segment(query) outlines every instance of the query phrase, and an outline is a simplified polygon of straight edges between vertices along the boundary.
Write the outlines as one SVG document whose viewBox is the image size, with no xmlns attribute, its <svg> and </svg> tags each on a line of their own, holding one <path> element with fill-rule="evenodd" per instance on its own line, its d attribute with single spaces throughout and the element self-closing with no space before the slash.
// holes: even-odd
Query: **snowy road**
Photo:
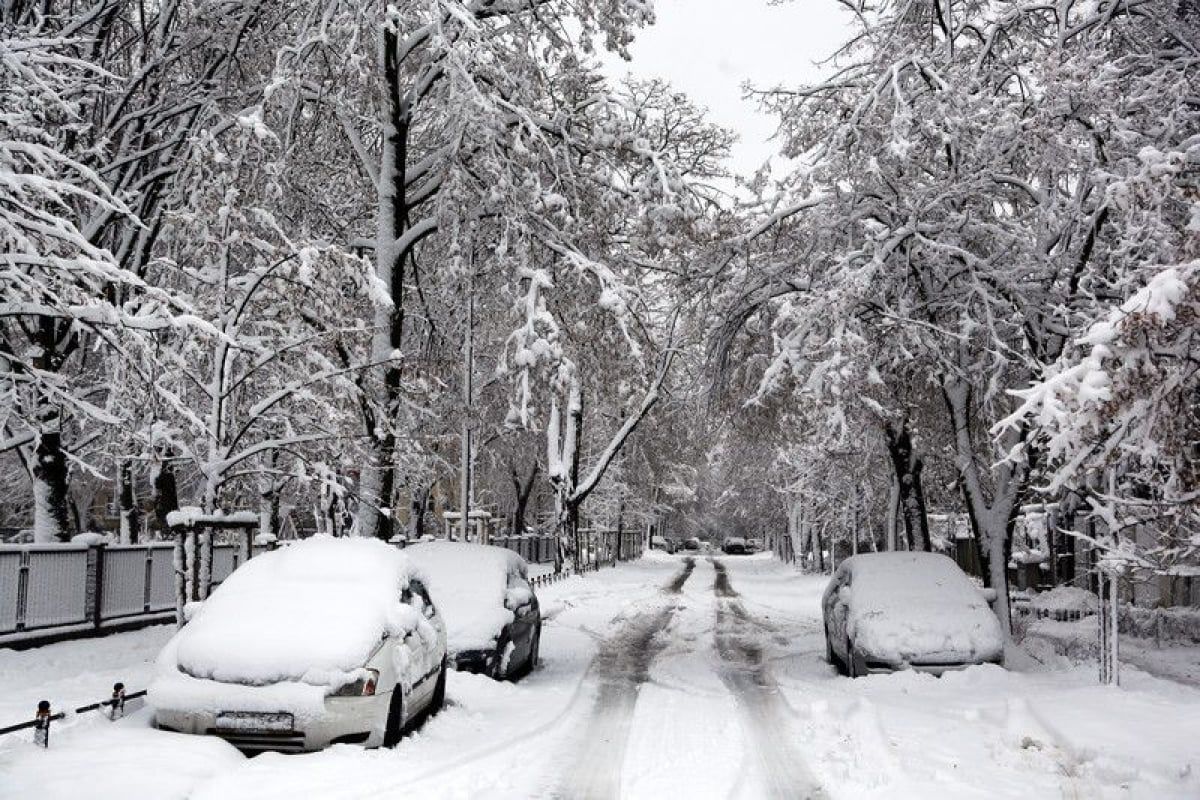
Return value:
<svg viewBox="0 0 1200 800">
<path fill-rule="evenodd" d="M 671 798 L 1020 798 L 1196 798 L 1200 792 L 1200 692 L 1129 670 L 1123 688 L 1098 688 L 1091 667 L 1037 667 L 1014 660 L 1015 671 L 985 666 L 940 678 L 907 673 L 854 680 L 839 677 L 825 662 L 818 601 L 825 579 L 801 575 L 764 557 L 681 558 L 660 556 L 553 585 L 540 593 L 546 618 L 542 667 L 519 684 L 500 684 L 472 675 L 452 675 L 448 707 L 394 750 L 365 751 L 349 745 L 299 757 L 268 754 L 248 760 L 218 740 L 152 731 L 145 711 L 113 724 L 96 716 L 65 721 L 48 752 L 35 750 L 17 736 L 0 740 L 0 797 L 7 798 L 326 798 Z M 73 642 L 0 658 L 0 673 L 23 699 L 45 692 L 87 697 L 92 683 L 122 674 L 145 674 L 145 659 L 169 632 L 164 629 L 110 637 L 99 648 Z"/>
</svg>

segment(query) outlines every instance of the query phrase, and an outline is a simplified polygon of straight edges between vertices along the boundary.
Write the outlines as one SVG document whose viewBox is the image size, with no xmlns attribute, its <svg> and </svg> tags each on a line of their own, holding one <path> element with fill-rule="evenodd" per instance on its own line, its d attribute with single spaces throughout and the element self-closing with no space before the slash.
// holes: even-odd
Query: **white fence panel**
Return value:
<svg viewBox="0 0 1200 800">
<path fill-rule="evenodd" d="M 145 578 L 146 546 L 133 546 L 125 547 L 111 546 L 104 549 L 103 580 L 101 610 L 101 618 L 106 619 L 143 613 L 145 602 Z"/>
<path fill-rule="evenodd" d="M 0 552 L 0 633 L 16 631 L 21 552 Z"/>
<path fill-rule="evenodd" d="M 150 596 L 149 603 L 151 612 L 169 610 L 175 608 L 174 546 L 170 545 L 152 546 L 151 557 Z"/>
<path fill-rule="evenodd" d="M 87 622 L 87 599 L 88 547 L 77 548 L 55 548 L 51 550 L 31 550 L 29 554 L 29 569 L 25 623 L 27 629 L 57 625 Z"/>
</svg>

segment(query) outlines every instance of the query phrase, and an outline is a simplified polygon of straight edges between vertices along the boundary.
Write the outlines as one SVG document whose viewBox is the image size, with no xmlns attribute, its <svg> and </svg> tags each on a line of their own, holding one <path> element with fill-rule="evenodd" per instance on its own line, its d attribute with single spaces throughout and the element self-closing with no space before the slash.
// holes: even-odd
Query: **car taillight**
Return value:
<svg viewBox="0 0 1200 800">
<path fill-rule="evenodd" d="M 362 692 L 362 696 L 371 696 L 375 695 L 379 674 L 378 670 L 368 669 L 369 676 L 368 677 L 363 684 Z"/>
</svg>

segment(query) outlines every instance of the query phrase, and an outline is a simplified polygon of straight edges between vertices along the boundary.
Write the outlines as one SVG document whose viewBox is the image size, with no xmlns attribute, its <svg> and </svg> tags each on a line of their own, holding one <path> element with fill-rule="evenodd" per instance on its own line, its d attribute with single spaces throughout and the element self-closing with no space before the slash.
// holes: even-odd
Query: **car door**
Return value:
<svg viewBox="0 0 1200 800">
<path fill-rule="evenodd" d="M 403 644 L 407 649 L 409 668 L 408 678 L 411 686 L 410 707 L 415 710 L 424 707 L 432 696 L 441 666 L 441 653 L 437 643 L 438 631 L 441 625 L 435 608 L 424 585 L 419 580 L 411 580 L 402 595 L 402 600 L 420 613 L 433 629 L 436 637 L 431 641 L 418 630 L 414 630 L 407 635 Z"/>
<path fill-rule="evenodd" d="M 509 627 L 509 637 L 514 649 L 508 661 L 508 671 L 512 672 L 515 668 L 525 665 L 531 656 L 534 635 L 540 616 L 539 608 L 536 596 L 525 575 L 515 568 L 508 572 L 507 580 L 506 605 L 515 617 Z"/>
</svg>

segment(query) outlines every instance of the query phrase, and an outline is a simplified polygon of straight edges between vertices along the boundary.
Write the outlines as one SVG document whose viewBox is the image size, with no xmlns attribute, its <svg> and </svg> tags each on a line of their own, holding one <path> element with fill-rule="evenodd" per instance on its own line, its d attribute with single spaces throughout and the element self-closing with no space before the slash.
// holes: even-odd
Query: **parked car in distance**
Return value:
<svg viewBox="0 0 1200 800">
<path fill-rule="evenodd" d="M 983 663 L 1002 663 L 1003 639 L 999 622 L 987 604 L 995 593 L 977 587 L 952 559 L 941 554 L 920 552 L 890 552 L 856 555 L 845 560 L 834 573 L 822 599 L 827 660 L 850 677 L 910 668 L 935 674 Z"/>
<path fill-rule="evenodd" d="M 748 551 L 746 540 L 741 537 L 727 537 L 722 544 L 722 551 L 728 555 L 745 555 Z"/>
<path fill-rule="evenodd" d="M 446 619 L 449 658 L 456 670 L 483 674 L 499 680 L 519 678 L 529 673 L 536 665 L 539 655 L 542 624 L 538 599 L 528 579 L 528 566 L 521 556 L 508 549 L 480 544 L 439 541 L 412 546 L 405 551 L 410 560 L 426 579 L 432 598 Z"/>
<path fill-rule="evenodd" d="M 148 695 L 158 728 L 184 733 L 217 735 L 247 753 L 265 750 L 308 751 L 339 743 L 393 746 L 414 723 L 444 704 L 447 665 L 445 627 L 437 608 L 401 550 L 374 539 L 317 536 L 255 557 L 231 574 L 162 650 Z"/>
<path fill-rule="evenodd" d="M 694 551 L 701 551 L 703 548 L 703 544 L 698 537 L 690 537 L 683 542 L 683 550 Z"/>
<path fill-rule="evenodd" d="M 751 538 L 746 540 L 747 548 L 747 552 L 750 553 L 762 552 L 764 549 L 764 543 L 762 539 L 758 538 Z"/>
<path fill-rule="evenodd" d="M 650 540 L 650 545 L 651 549 L 661 550 L 668 553 L 674 553 L 676 550 L 676 543 L 672 540 L 660 535 L 653 535 Z"/>
</svg>

